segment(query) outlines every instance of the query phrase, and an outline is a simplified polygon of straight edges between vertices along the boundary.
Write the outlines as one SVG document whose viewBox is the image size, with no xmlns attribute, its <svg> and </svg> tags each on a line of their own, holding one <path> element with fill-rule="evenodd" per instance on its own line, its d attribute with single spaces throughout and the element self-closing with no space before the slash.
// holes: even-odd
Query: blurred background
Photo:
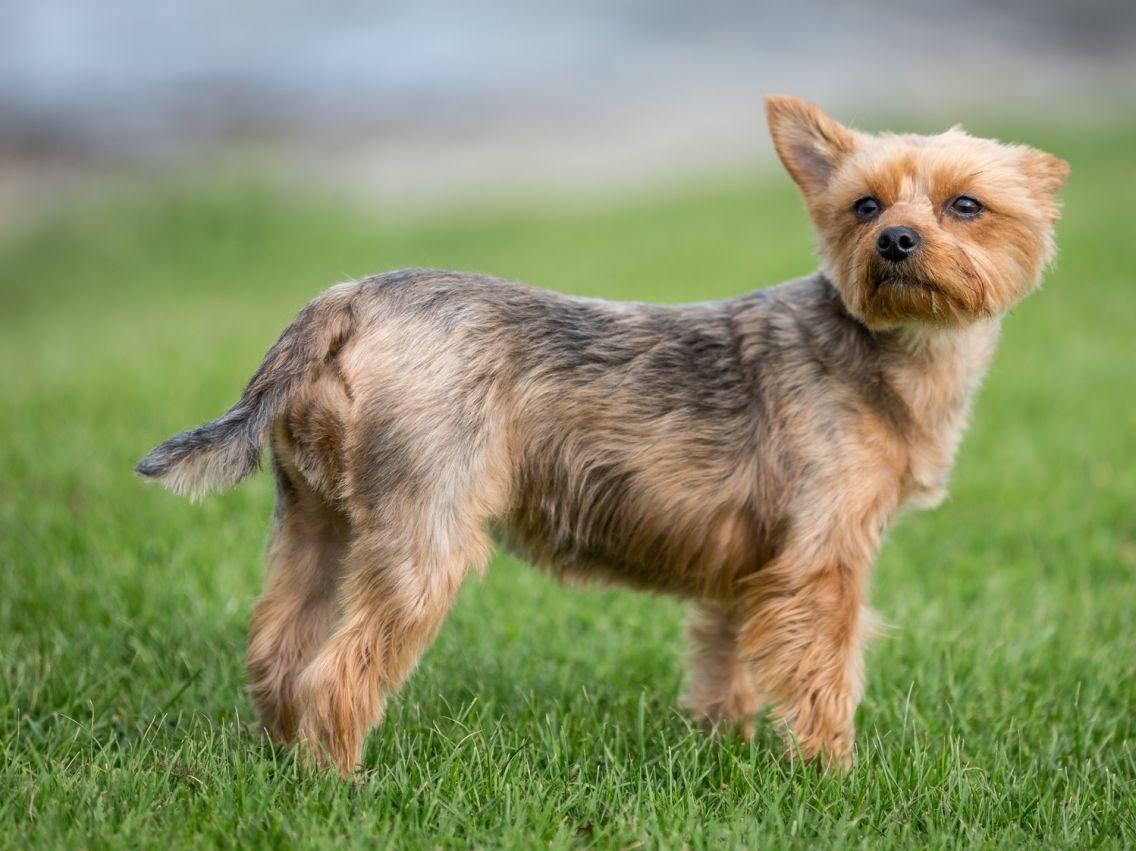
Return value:
<svg viewBox="0 0 1136 851">
<path fill-rule="evenodd" d="M 1122 0 L 1000 0 L 758 3 L 679 0 L 582 0 L 573 3 L 479 2 L 250 2 L 140 3 L 130 0 L 5 0 L 0 7 L 0 215 L 6 223 L 99 173 L 121 177 L 146 169 L 226 167 L 314 189 L 331 189 L 387 204 L 602 188 L 757 162 L 768 155 L 758 104 L 762 92 L 790 92 L 813 100 L 850 120 L 878 119 L 937 128 L 956 121 L 1042 119 L 1077 125 L 1131 112 L 1136 99 L 1136 6 Z"/>
<path fill-rule="evenodd" d="M 1136 4 L 1128 0 L 872 0 L 860 3 L 627 0 L 420 2 L 0 0 L 0 790 L 0 846 L 188 845 L 327 844 L 427 846 L 451 829 L 455 847 L 533 847 L 532 837 L 641 848 L 643 837 L 703 833 L 689 847 L 719 847 L 746 824 L 773 846 L 863 846 L 865 835 L 920 847 L 1136 845 L 1136 709 L 1136 284 Z M 681 605 L 619 590 L 566 589 L 507 557 L 496 557 L 484 583 L 471 583 L 367 754 L 366 807 L 348 786 L 312 796 L 250 730 L 241 659 L 274 499 L 270 475 L 193 506 L 132 477 L 134 462 L 159 440 L 223 412 L 297 308 L 331 283 L 399 267 L 432 266 L 482 271 L 569 293 L 667 302 L 721 298 L 814 271 L 811 229 L 793 186 L 776 163 L 760 111 L 762 93 L 799 94 L 862 130 L 939 131 L 951 125 L 1044 148 L 1071 161 L 1057 263 L 1041 290 L 1013 311 L 973 416 L 945 506 L 900 522 L 877 563 L 872 602 L 895 629 L 871 649 L 869 687 L 857 721 L 864 753 L 850 793 L 786 772 L 768 730 L 753 749 L 718 748 L 674 709 L 681 686 Z"/>
</svg>

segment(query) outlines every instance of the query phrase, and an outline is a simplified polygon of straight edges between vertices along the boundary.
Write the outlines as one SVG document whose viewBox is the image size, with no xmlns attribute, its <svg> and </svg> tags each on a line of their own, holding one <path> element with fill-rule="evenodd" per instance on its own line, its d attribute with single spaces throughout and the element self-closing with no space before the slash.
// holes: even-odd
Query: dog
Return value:
<svg viewBox="0 0 1136 851">
<path fill-rule="evenodd" d="M 787 734 L 790 756 L 840 768 L 849 765 L 864 676 L 863 647 L 872 623 L 864 588 L 883 533 L 904 505 L 931 507 L 941 501 L 973 397 L 995 348 L 1002 315 L 1036 287 L 1051 258 L 1067 162 L 1036 149 L 972 137 L 956 127 L 938 135 L 871 135 L 843 126 L 801 99 L 770 95 L 764 105 L 776 152 L 801 193 L 819 237 L 820 272 L 728 300 L 670 307 L 574 298 L 476 274 L 419 269 L 394 272 L 335 286 L 307 305 L 273 345 L 236 404 L 217 420 L 168 439 L 138 463 L 137 472 L 189 497 L 232 486 L 258 468 L 265 439 L 269 440 L 277 495 L 266 588 L 253 613 L 247 657 L 250 691 L 265 729 L 277 743 L 297 741 L 303 755 L 349 776 L 360 760 L 364 739 L 438 630 L 471 566 L 482 570 L 494 542 L 563 578 L 598 578 L 692 600 L 687 708 L 708 725 L 733 724 L 747 735 L 758 712 L 766 709 Z"/>
</svg>

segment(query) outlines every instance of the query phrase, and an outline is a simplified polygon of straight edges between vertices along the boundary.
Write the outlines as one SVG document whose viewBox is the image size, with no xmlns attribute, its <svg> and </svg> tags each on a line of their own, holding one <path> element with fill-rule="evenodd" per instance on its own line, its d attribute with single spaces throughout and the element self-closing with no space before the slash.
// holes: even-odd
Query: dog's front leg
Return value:
<svg viewBox="0 0 1136 851">
<path fill-rule="evenodd" d="M 740 612 L 734 607 L 717 603 L 699 603 L 688 622 L 687 692 L 680 702 L 699 722 L 716 729 L 723 724 L 734 725 L 743 739 L 748 740 L 753 734 L 754 718 L 761 706 L 761 700 L 756 688 L 753 667 L 742 655 L 739 645 Z"/>
<path fill-rule="evenodd" d="M 854 714 L 862 696 L 864 672 L 863 659 L 863 637 L 869 617 L 863 602 L 863 591 L 874 548 L 868 541 L 847 538 L 835 546 L 814 550 L 790 548 L 756 574 L 738 604 L 745 613 L 739 632 L 740 653 L 752 663 L 757 689 L 790 733 L 790 758 L 797 755 L 806 760 L 820 759 L 825 766 L 847 768 L 851 762 L 854 734 Z"/>
</svg>

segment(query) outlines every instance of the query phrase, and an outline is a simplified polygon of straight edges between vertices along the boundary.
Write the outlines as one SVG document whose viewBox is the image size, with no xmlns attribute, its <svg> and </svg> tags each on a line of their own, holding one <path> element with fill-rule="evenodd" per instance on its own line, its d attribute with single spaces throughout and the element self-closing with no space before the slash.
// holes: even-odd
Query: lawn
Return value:
<svg viewBox="0 0 1136 851">
<path fill-rule="evenodd" d="M 565 589 L 523 564 L 499 556 L 482 582 L 470 580 L 435 646 L 366 748 L 364 773 L 352 784 L 305 770 L 255 734 L 242 671 L 243 647 L 271 510 L 272 483 L 261 475 L 231 493 L 192 506 L 131 476 L 132 464 L 156 441 L 227 408 L 275 335 L 309 297 L 332 282 L 406 265 L 482 270 L 577 294 L 669 301 L 727 296 L 812 270 L 808 224 L 788 180 L 773 171 L 595 203 L 552 201 L 405 219 L 250 184 L 180 181 L 78 204 L 5 239 L 0 260 L 0 844 L 15 847 L 357 846 L 362 847 L 786 847 L 1132 846 L 1136 841 L 1136 253 L 1130 198 L 1136 186 L 1130 132 L 1021 133 L 1072 160 L 1059 262 L 1043 290 L 1011 314 L 956 469 L 950 499 L 935 512 L 907 515 L 890 535 L 873 576 L 873 603 L 893 628 L 869 652 L 869 686 L 858 716 L 858 762 L 846 778 L 786 765 L 768 729 L 752 745 L 716 741 L 693 729 L 675 705 L 682 686 L 680 603 L 602 588 Z"/>
</svg>

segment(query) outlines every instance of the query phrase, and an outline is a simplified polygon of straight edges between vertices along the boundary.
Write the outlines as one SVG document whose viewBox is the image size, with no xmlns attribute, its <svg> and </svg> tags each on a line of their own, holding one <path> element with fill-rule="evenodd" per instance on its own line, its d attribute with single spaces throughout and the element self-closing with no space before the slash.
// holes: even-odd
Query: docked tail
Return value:
<svg viewBox="0 0 1136 851">
<path fill-rule="evenodd" d="M 268 351 L 261 365 L 249 381 L 238 402 L 218 419 L 172 437 L 159 445 L 140 461 L 135 470 L 138 475 L 157 480 L 172 491 L 194 499 L 214 490 L 230 488 L 259 467 L 262 444 L 270 428 L 317 366 L 338 351 L 351 335 L 354 325 L 353 301 L 360 288 L 355 282 L 329 289 L 307 305 Z"/>
</svg>

